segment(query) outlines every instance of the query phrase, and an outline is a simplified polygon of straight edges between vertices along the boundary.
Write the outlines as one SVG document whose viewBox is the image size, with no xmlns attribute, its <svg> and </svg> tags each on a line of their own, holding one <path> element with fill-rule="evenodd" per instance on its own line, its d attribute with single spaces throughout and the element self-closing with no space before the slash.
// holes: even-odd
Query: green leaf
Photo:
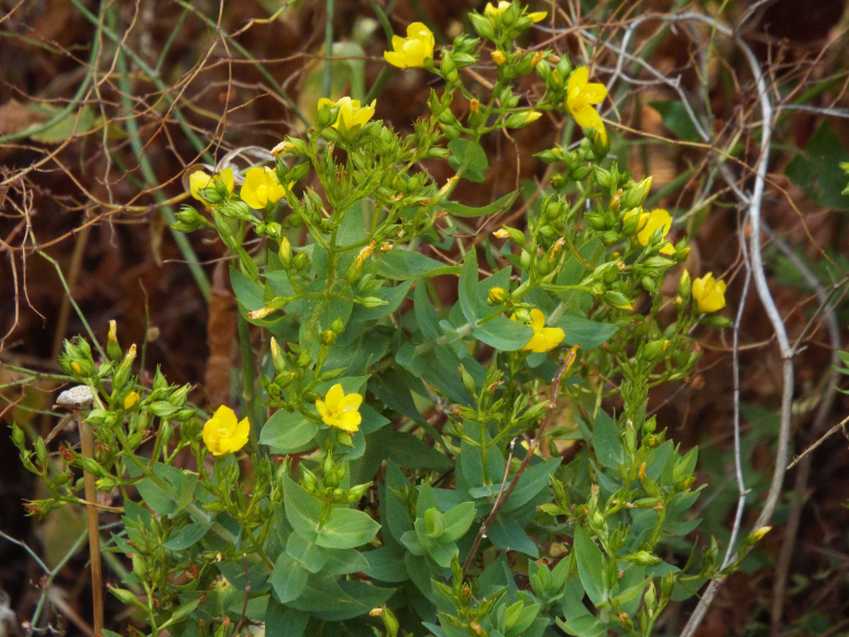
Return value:
<svg viewBox="0 0 849 637">
<path fill-rule="evenodd" d="M 284 635 L 287 637 L 304 637 L 309 620 L 309 614 L 285 607 L 275 600 L 270 598 L 268 605 L 265 618 L 265 629 L 267 635 Z"/>
<path fill-rule="evenodd" d="M 448 201 L 442 202 L 441 207 L 454 216 L 470 218 L 484 216 L 499 214 L 509 209 L 514 203 L 518 197 L 520 191 L 516 190 L 506 194 L 498 198 L 489 204 L 480 207 L 472 206 L 453 201 Z"/>
<path fill-rule="evenodd" d="M 592 445 L 599 462 L 607 468 L 618 470 L 624 462 L 624 450 L 619 435 L 619 429 L 616 423 L 603 410 L 599 410 L 593 429 L 592 438 Z"/>
<path fill-rule="evenodd" d="M 846 175 L 840 170 L 839 163 L 849 160 L 849 150 L 842 146 L 839 137 L 827 122 L 822 122 L 800 153 L 791 160 L 786 169 L 787 176 L 797 185 L 804 189 L 807 194 L 822 206 L 838 210 L 849 210 L 849 197 L 843 195 L 842 191 L 846 185 Z"/>
<path fill-rule="evenodd" d="M 565 344 L 570 345 L 576 345 L 584 349 L 591 349 L 597 347 L 606 341 L 618 331 L 619 327 L 613 324 L 594 321 L 578 315 L 565 314 L 554 325 L 562 328 L 565 332 Z"/>
<path fill-rule="evenodd" d="M 210 528 L 211 524 L 198 522 L 192 522 L 178 529 L 171 533 L 168 539 L 164 544 L 165 548 L 171 551 L 182 551 L 188 549 L 202 539 Z"/>
<path fill-rule="evenodd" d="M 260 443 L 270 446 L 275 453 L 283 454 L 301 450 L 307 446 L 313 439 L 319 428 L 317 423 L 300 413 L 287 411 L 282 409 L 277 411 L 270 417 L 262 428 L 260 435 Z"/>
<path fill-rule="evenodd" d="M 406 297 L 412 284 L 411 279 L 397 286 L 393 287 L 385 287 L 375 291 L 372 295 L 385 301 L 385 304 L 372 308 L 366 308 L 361 306 L 357 306 L 351 320 L 358 321 L 363 321 L 379 319 L 388 316 L 397 310 Z"/>
<path fill-rule="evenodd" d="M 409 578 L 404 564 L 403 553 L 390 547 L 384 546 L 384 547 L 366 552 L 364 555 L 369 565 L 365 571 L 368 576 L 372 578 L 383 582 L 396 583 L 407 581 Z"/>
<path fill-rule="evenodd" d="M 185 472 L 175 467 L 157 462 L 152 469 L 158 479 L 146 478 L 137 483 L 137 488 L 142 498 L 151 509 L 159 514 L 174 517 L 192 501 L 198 482 L 197 476 Z M 136 458 L 132 458 L 129 462 L 131 475 L 140 473 L 146 465 Z"/>
<path fill-rule="evenodd" d="M 650 106 L 656 110 L 660 115 L 665 126 L 679 139 L 690 141 L 700 141 L 701 139 L 697 130 L 684 105 L 681 101 L 654 101 L 650 102 Z"/>
<path fill-rule="evenodd" d="M 559 466 L 562 460 L 561 458 L 553 458 L 543 462 L 539 462 L 529 467 L 521 476 L 509 498 L 502 508 L 503 512 L 511 512 L 523 506 L 539 494 L 549 484 L 549 477 Z"/>
<path fill-rule="evenodd" d="M 320 619 L 328 621 L 343 621 L 366 614 L 373 608 L 383 605 L 393 593 L 395 589 L 374 586 L 354 580 L 348 581 L 338 581 L 332 578 L 322 578 L 314 577 L 309 580 L 302 596 L 289 605 L 293 608 L 311 613 Z"/>
<path fill-rule="evenodd" d="M 163 630 L 186 619 L 189 615 L 193 613 L 200 603 L 201 599 L 202 598 L 198 597 L 183 604 L 176 609 L 166 621 L 158 626 L 159 630 Z"/>
<path fill-rule="evenodd" d="M 288 475 L 283 477 L 284 505 L 287 519 L 297 533 L 307 540 L 313 540 L 317 534 L 322 508 L 321 502 L 297 484 Z"/>
<path fill-rule="evenodd" d="M 83 106 L 80 110 L 68 113 L 47 129 L 30 135 L 31 139 L 38 142 L 52 144 L 58 144 L 76 136 L 84 134 L 94 129 L 98 122 L 94 112 L 89 106 Z M 56 114 L 60 108 L 44 105 L 32 105 L 28 108 L 37 113 L 43 114 L 48 119 Z M 35 124 L 31 129 L 41 125 Z"/>
<path fill-rule="evenodd" d="M 387 252 L 381 253 L 374 259 L 377 272 L 386 278 L 400 280 L 417 279 L 455 273 L 459 270 L 456 266 L 449 266 L 418 252 L 403 249 L 397 247 Z"/>
<path fill-rule="evenodd" d="M 372 519 L 370 515 L 360 510 L 336 507 L 332 510 L 328 519 L 319 529 L 316 541 L 317 546 L 335 549 L 348 549 L 355 548 L 372 540 L 380 528 L 380 524 Z"/>
<path fill-rule="evenodd" d="M 478 314 L 477 302 L 478 296 L 478 264 L 476 252 L 473 247 L 466 253 L 463 266 L 460 277 L 458 289 L 459 301 L 463 314 L 468 322 L 472 323 L 476 321 Z"/>
<path fill-rule="evenodd" d="M 432 340 L 438 338 L 440 334 L 438 324 L 439 318 L 428 296 L 427 286 L 423 283 L 418 283 L 414 291 L 414 313 L 418 326 L 425 338 Z"/>
<path fill-rule="evenodd" d="M 582 526 L 576 526 L 574 537 L 574 546 L 577 560 L 578 572 L 582 586 L 592 602 L 597 606 L 607 599 L 607 591 L 605 574 L 606 566 L 603 555 L 600 550 L 592 540 Z"/>
<path fill-rule="evenodd" d="M 489 162 L 485 151 L 480 144 L 472 140 L 460 139 L 454 139 L 447 144 L 451 154 L 447 162 L 457 171 L 463 171 L 463 177 L 470 181 L 480 183 L 485 180 Z"/>
<path fill-rule="evenodd" d="M 286 545 L 286 553 L 308 571 L 314 574 L 320 572 L 327 562 L 330 555 L 330 551 L 317 546 L 313 541 L 305 539 L 296 533 L 290 533 Z"/>
<path fill-rule="evenodd" d="M 277 599 L 282 603 L 286 604 L 299 598 L 306 587 L 309 574 L 300 564 L 291 558 L 285 553 L 281 553 L 278 557 L 271 572 L 270 581 Z"/>
<path fill-rule="evenodd" d="M 465 535 L 475 518 L 477 510 L 474 502 L 464 502 L 453 507 L 443 515 L 444 529 L 439 541 L 446 542 L 453 542 L 458 540 Z"/>
<path fill-rule="evenodd" d="M 256 310 L 264 306 L 264 296 L 262 286 L 248 278 L 248 277 L 236 268 L 231 267 L 229 271 L 230 279 L 230 283 L 237 301 L 245 312 Z"/>
<path fill-rule="evenodd" d="M 439 471 L 447 471 L 453 466 L 450 459 L 417 437 L 407 432 L 402 432 L 389 428 L 383 428 L 369 437 L 369 446 L 376 445 L 381 451 L 383 457 L 390 458 L 399 465 L 413 469 L 431 469 Z"/>
<path fill-rule="evenodd" d="M 527 344 L 533 333 L 530 327 L 520 322 L 511 320 L 504 316 L 498 316 L 493 319 L 484 322 L 473 330 L 473 336 L 482 342 L 500 351 L 518 351 Z"/>
<path fill-rule="evenodd" d="M 517 520 L 504 514 L 498 514 L 488 529 L 488 537 L 495 546 L 505 551 L 518 551 L 527 555 L 534 559 L 539 558 L 539 551 L 537 545 L 527 534 Z"/>
</svg>

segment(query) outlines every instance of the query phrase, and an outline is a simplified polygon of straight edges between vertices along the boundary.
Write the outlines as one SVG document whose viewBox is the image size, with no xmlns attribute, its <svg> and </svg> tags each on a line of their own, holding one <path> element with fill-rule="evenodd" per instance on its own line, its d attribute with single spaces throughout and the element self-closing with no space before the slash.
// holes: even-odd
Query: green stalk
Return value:
<svg viewBox="0 0 849 637">
<path fill-rule="evenodd" d="M 131 147 L 138 163 L 145 181 L 148 186 L 153 189 L 159 186 L 159 182 L 144 150 L 137 121 L 134 115 L 130 98 L 132 89 L 129 79 L 127 66 L 124 54 L 126 49 L 122 48 L 118 53 L 117 62 L 122 109 L 126 117 L 126 127 Z M 153 191 L 154 197 L 159 205 L 159 209 L 180 252 L 186 261 L 190 271 L 204 299 L 208 302 L 211 295 L 211 286 L 208 278 L 200 263 L 198 258 L 186 236 L 172 228 L 175 218 L 174 210 L 171 206 L 163 203 L 166 198 L 159 189 Z M 110 13 L 110 22 L 114 24 L 114 13 Z"/>
</svg>

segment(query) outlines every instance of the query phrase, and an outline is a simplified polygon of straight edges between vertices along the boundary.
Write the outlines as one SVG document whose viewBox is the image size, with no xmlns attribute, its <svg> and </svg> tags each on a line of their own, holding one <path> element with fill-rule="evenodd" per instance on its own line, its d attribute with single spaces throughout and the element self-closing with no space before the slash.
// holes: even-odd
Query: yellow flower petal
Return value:
<svg viewBox="0 0 849 637">
<path fill-rule="evenodd" d="M 238 451 L 248 442 L 250 430 L 250 423 L 247 417 L 238 422 L 234 411 L 225 405 L 221 405 L 212 416 L 204 425 L 202 431 L 202 438 L 205 445 L 213 455 L 218 456 Z"/>
<path fill-rule="evenodd" d="M 545 317 L 542 311 L 537 308 L 533 308 L 530 312 L 531 327 L 536 333 L 544 328 L 545 321 Z"/>
<path fill-rule="evenodd" d="M 190 192 L 192 197 L 200 201 L 204 201 L 203 197 L 201 196 L 200 191 L 212 184 L 212 176 L 201 170 L 196 170 L 191 173 L 189 178 Z"/>
<path fill-rule="evenodd" d="M 537 12 L 532 12 L 528 14 L 528 18 L 534 23 L 538 23 L 544 20 L 547 16 L 547 11 L 539 11 Z"/>
<path fill-rule="evenodd" d="M 565 336 L 564 330 L 558 327 L 545 327 L 545 317 L 541 310 L 535 308 L 530 311 L 531 327 L 533 331 L 533 335 L 523 348 L 524 350 L 539 353 L 547 352 L 556 347 L 564 340 Z"/>
<path fill-rule="evenodd" d="M 233 169 L 228 167 L 220 171 L 217 175 L 225 186 L 228 192 L 233 193 L 235 184 L 234 179 L 234 174 Z"/>
<path fill-rule="evenodd" d="M 384 59 L 392 65 L 402 69 L 424 66 L 425 61 L 432 58 L 435 41 L 433 34 L 427 26 L 420 22 L 414 22 L 407 26 L 407 38 L 396 36 L 391 37 L 392 51 L 384 52 Z"/>
<path fill-rule="evenodd" d="M 581 128 L 586 129 L 599 131 L 603 129 L 604 125 L 600 115 L 598 113 L 592 106 L 586 106 L 572 113 L 572 114 L 576 122 Z"/>
<path fill-rule="evenodd" d="M 139 402 L 140 398 L 138 392 L 134 391 L 130 391 L 124 398 L 122 404 L 124 410 L 129 410 Z"/>
<path fill-rule="evenodd" d="M 286 189 L 279 183 L 275 171 L 270 168 L 261 166 L 255 166 L 248 169 L 245 173 L 245 178 L 240 193 L 240 198 L 252 208 L 257 209 L 264 209 L 267 205 L 275 203 L 285 195 Z"/>
<path fill-rule="evenodd" d="M 726 305 L 725 295 L 726 285 L 724 281 L 715 279 L 712 272 L 705 275 L 705 276 L 695 279 L 692 284 L 692 291 L 693 297 L 696 301 L 699 311 L 706 313 L 712 313 L 723 309 Z"/>
<path fill-rule="evenodd" d="M 592 105 L 601 104 L 607 95 L 607 90 L 604 84 L 598 83 L 587 83 L 583 88 L 581 92 L 587 103 Z"/>
<path fill-rule="evenodd" d="M 637 239 L 641 245 L 646 246 L 650 241 L 656 232 L 660 231 L 660 238 L 665 239 L 671 227 L 672 222 L 672 218 L 669 212 L 664 209 L 655 209 L 648 213 L 642 213 L 639 220 L 640 230 L 637 235 Z"/>
<path fill-rule="evenodd" d="M 337 383 L 328 390 L 323 399 L 317 399 L 315 404 L 320 417 L 325 424 L 338 428 L 350 433 L 357 432 L 362 419 L 359 409 L 363 400 L 362 394 L 354 392 L 346 395 L 341 384 Z"/>
</svg>

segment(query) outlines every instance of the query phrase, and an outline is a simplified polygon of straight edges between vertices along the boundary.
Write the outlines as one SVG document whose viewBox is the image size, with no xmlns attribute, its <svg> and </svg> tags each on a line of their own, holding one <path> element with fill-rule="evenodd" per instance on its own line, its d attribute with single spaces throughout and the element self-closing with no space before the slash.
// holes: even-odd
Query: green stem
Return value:
<svg viewBox="0 0 849 637">
<path fill-rule="evenodd" d="M 23 139 L 47 130 L 69 115 L 80 102 L 91 85 L 95 72 L 97 60 L 100 52 L 100 40 L 102 28 L 102 15 L 98 17 L 93 16 L 96 29 L 92 42 L 87 71 L 81 84 L 76 92 L 68 103 L 45 122 L 6 135 L 0 136 L 0 144 Z"/>
<path fill-rule="evenodd" d="M 123 47 L 118 53 L 117 61 L 122 108 L 126 117 L 126 128 L 132 150 L 135 156 L 147 185 L 152 188 L 157 188 L 159 182 L 144 150 L 137 121 L 134 115 L 130 98 L 132 88 L 130 84 L 127 66 L 124 54 L 127 49 Z M 208 278 L 200 263 L 198 258 L 186 236 L 171 227 L 175 220 L 174 210 L 170 205 L 164 204 L 165 198 L 161 191 L 155 189 L 153 193 L 163 217 L 180 252 L 185 260 L 194 279 L 205 300 L 209 301 L 211 294 L 211 286 Z M 114 13 L 110 13 L 111 20 L 114 24 Z"/>
<path fill-rule="evenodd" d="M 324 43 L 325 55 L 322 87 L 323 95 L 328 97 L 331 95 L 332 83 L 332 64 L 333 42 L 333 24 L 335 5 L 334 0 L 326 0 L 326 14 Z"/>
</svg>

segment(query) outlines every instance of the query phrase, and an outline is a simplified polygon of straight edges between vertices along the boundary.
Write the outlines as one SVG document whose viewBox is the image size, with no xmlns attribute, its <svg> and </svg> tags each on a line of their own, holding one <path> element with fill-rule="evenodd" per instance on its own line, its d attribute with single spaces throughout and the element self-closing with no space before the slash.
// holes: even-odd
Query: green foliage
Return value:
<svg viewBox="0 0 849 637">
<path fill-rule="evenodd" d="M 466 85 L 456 70 L 479 61 L 484 44 L 460 35 L 426 67 L 443 82 L 428 98 L 429 112 L 406 134 L 394 130 L 359 107 L 340 102 L 320 106 L 315 126 L 275 147 L 276 161 L 263 176 L 284 186 L 276 200 L 237 173 L 235 190 L 219 173 L 194 194 L 204 211 L 187 208 L 180 228 L 215 232 L 233 259 L 230 281 L 242 318 L 253 326 L 262 345 L 244 364 L 258 372 L 240 411 L 261 416 L 245 440 L 221 412 L 209 417 L 186 401 L 189 387 L 172 387 L 159 372 L 149 388 L 132 371 L 135 353 L 110 342 L 110 357 L 99 361 L 83 338 L 68 342 L 60 362 L 66 372 L 91 389 L 95 402 L 83 416 L 96 432 L 99 451 L 90 459 L 68 448 L 52 466 L 41 438 L 30 446 L 15 429 L 13 437 L 26 467 L 43 478 L 50 496 L 31 505 L 36 513 L 79 500 L 81 470 L 96 474 L 100 490 L 116 490 L 123 499 L 122 528 L 112 536 L 115 551 L 131 559 L 133 567 L 112 594 L 140 611 L 149 635 L 219 635 L 220 626 L 244 621 L 266 623 L 267 634 L 312 634 L 325 622 L 343 622 L 351 634 L 390 634 L 511 637 L 557 635 L 556 625 L 571 635 L 649 635 L 669 600 L 686 598 L 717 572 L 715 551 L 693 547 L 689 559 L 668 549 L 698 525 L 691 512 L 700 490 L 693 485 L 697 451 L 683 452 L 645 411 L 650 388 L 687 377 L 697 359 L 689 334 L 704 317 L 692 302 L 688 275 L 674 298 L 664 298 L 662 281 L 688 255 L 686 240 L 670 245 L 663 230 L 639 237 L 650 179 L 637 183 L 607 155 L 599 136 L 540 152 L 555 177 L 537 193 L 508 192 L 477 208 L 452 200 L 458 180 L 484 181 L 490 165 L 483 138 L 534 121 L 540 112 L 561 116 L 571 63 L 518 48 L 514 40 L 538 18 L 515 2 L 498 16 L 471 14 L 477 32 L 505 54 L 492 90 Z M 474 243 L 465 237 L 467 218 L 495 216 L 519 204 L 528 209 L 520 228 L 504 227 Z M 516 81 L 535 72 L 546 90 L 532 105 L 522 104 Z M 440 185 L 422 161 L 440 162 L 455 173 Z M 447 297 L 433 284 L 436 276 L 454 279 L 457 295 Z M 460 119 L 450 107 L 459 99 L 478 104 Z M 560 458 L 564 443 L 582 444 L 567 463 Z"/>
</svg>

